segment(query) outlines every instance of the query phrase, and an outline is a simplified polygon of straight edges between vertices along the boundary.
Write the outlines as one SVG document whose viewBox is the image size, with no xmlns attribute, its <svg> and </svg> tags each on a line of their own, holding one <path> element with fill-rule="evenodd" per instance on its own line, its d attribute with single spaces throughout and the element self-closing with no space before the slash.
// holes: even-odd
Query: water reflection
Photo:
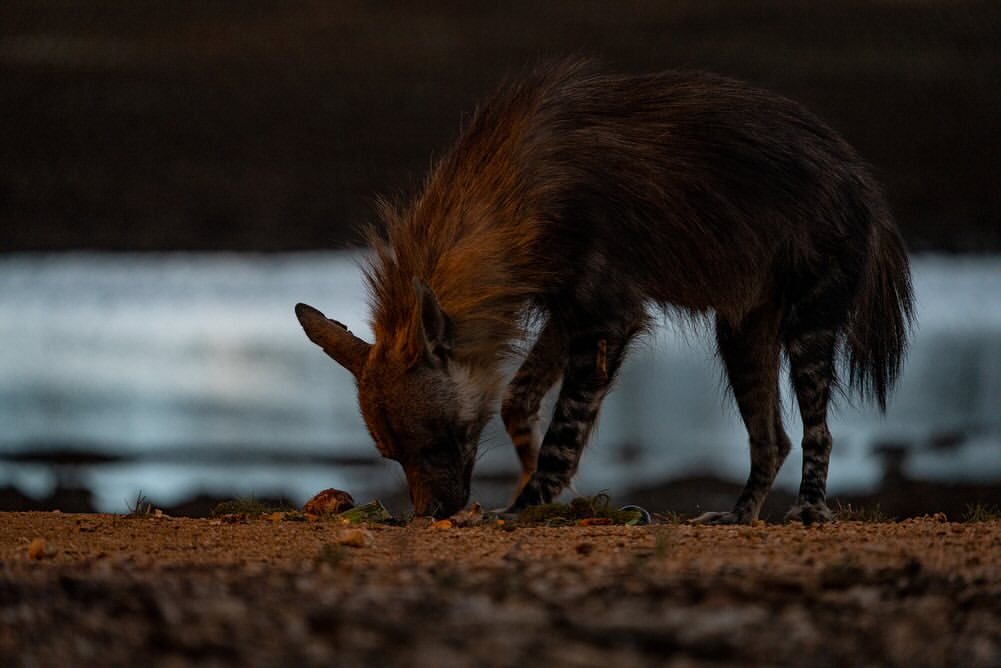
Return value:
<svg viewBox="0 0 1001 668">
<path fill-rule="evenodd" d="M 355 406 L 353 379 L 306 342 L 291 311 L 297 300 L 312 303 L 367 338 L 365 301 L 356 257 L 344 254 L 244 255 L 209 254 L 129 255 L 74 254 L 49 256 L 13 256 L 0 259 L 0 449 L 0 485 L 14 485 L 34 496 L 45 496 L 57 482 L 92 489 L 97 508 L 120 511 L 138 490 L 167 504 L 206 489 L 224 495 L 284 495 L 297 502 L 323 487 L 342 486 L 363 497 L 399 485 L 402 478 L 393 465 L 378 463 Z M 871 489 L 884 473 L 874 447 L 889 442 L 905 444 L 905 471 L 927 479 L 1001 481 L 1001 259 L 930 256 L 914 259 L 919 324 L 901 381 L 884 420 L 870 407 L 843 404 L 832 424 L 836 442 L 829 484 L 834 491 Z M 730 400 L 720 393 L 720 373 L 704 337 L 667 323 L 635 350 L 606 406 L 576 483 L 578 490 L 623 489 L 702 470 L 738 480 L 747 474 L 746 438 Z M 514 455 L 497 423 L 489 427 L 479 470 L 496 489 L 516 467 Z M 118 459 L 99 465 L 54 466 L 24 454 L 84 450 Z M 777 483 L 791 487 L 799 481 L 795 451 Z M 794 411 L 787 409 L 789 434 L 799 429 Z"/>
</svg>

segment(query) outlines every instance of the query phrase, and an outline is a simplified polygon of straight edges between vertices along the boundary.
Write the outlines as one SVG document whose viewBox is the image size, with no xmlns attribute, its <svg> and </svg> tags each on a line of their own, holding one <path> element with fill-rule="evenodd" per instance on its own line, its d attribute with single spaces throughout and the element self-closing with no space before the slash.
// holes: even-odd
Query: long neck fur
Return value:
<svg viewBox="0 0 1001 668">
<path fill-rule="evenodd" d="M 413 276 L 423 280 L 433 291 L 452 325 L 454 359 L 476 374 L 494 369 L 521 334 L 526 310 L 544 282 L 544 263 L 537 250 L 542 225 L 532 206 L 534 185 L 526 175 L 526 157 L 534 140 L 532 123 L 542 98 L 539 86 L 509 85 L 474 115 L 472 121 L 428 178 L 420 195 L 409 206 L 381 205 L 384 231 L 371 231 L 369 240 L 375 252 L 366 270 L 376 342 L 404 358 L 418 355 L 421 343 Z"/>
</svg>

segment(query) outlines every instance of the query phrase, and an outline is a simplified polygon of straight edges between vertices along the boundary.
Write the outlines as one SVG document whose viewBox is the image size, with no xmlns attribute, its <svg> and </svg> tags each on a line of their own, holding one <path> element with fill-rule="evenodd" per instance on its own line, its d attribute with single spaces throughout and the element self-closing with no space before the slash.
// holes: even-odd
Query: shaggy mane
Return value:
<svg viewBox="0 0 1001 668">
<path fill-rule="evenodd" d="M 410 205 L 379 201 L 382 229 L 373 226 L 366 235 L 374 253 L 364 270 L 370 298 L 372 326 L 377 342 L 405 360 L 416 360 L 421 344 L 413 277 L 421 279 L 431 288 L 453 326 L 454 355 L 459 362 L 479 367 L 495 365 L 521 335 L 523 322 L 544 279 L 546 263 L 537 250 L 542 227 L 538 212 L 528 209 L 539 184 L 527 182 L 524 157 L 541 138 L 533 134 L 539 123 L 532 123 L 557 85 L 574 77 L 587 64 L 580 60 L 541 70 L 521 82 L 505 84 L 488 103 L 476 110 L 468 126 L 430 174 L 417 198 Z"/>
</svg>

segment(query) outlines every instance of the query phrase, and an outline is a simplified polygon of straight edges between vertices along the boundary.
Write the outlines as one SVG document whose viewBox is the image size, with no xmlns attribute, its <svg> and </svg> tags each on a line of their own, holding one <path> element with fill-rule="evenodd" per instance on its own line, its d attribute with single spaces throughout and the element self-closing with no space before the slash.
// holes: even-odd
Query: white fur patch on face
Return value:
<svg viewBox="0 0 1001 668">
<path fill-rule="evenodd" d="M 476 373 L 468 367 L 460 364 L 450 364 L 447 372 L 455 387 L 459 408 L 459 420 L 465 423 L 470 423 L 476 420 L 481 413 L 484 406 L 491 398 L 494 391 L 493 374 Z"/>
</svg>

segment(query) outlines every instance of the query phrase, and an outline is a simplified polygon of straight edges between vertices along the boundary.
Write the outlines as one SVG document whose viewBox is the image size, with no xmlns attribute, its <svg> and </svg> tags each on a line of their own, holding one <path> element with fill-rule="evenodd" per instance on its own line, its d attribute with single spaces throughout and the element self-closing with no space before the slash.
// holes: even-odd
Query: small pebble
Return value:
<svg viewBox="0 0 1001 668">
<path fill-rule="evenodd" d="M 31 542 L 28 548 L 27 555 L 29 559 L 35 560 L 39 560 L 46 556 L 46 541 L 42 538 L 34 538 Z"/>
<path fill-rule="evenodd" d="M 335 539 L 337 543 L 348 547 L 363 548 L 371 546 L 374 541 L 373 537 L 368 531 L 361 529 L 346 529 L 338 532 Z"/>
</svg>

